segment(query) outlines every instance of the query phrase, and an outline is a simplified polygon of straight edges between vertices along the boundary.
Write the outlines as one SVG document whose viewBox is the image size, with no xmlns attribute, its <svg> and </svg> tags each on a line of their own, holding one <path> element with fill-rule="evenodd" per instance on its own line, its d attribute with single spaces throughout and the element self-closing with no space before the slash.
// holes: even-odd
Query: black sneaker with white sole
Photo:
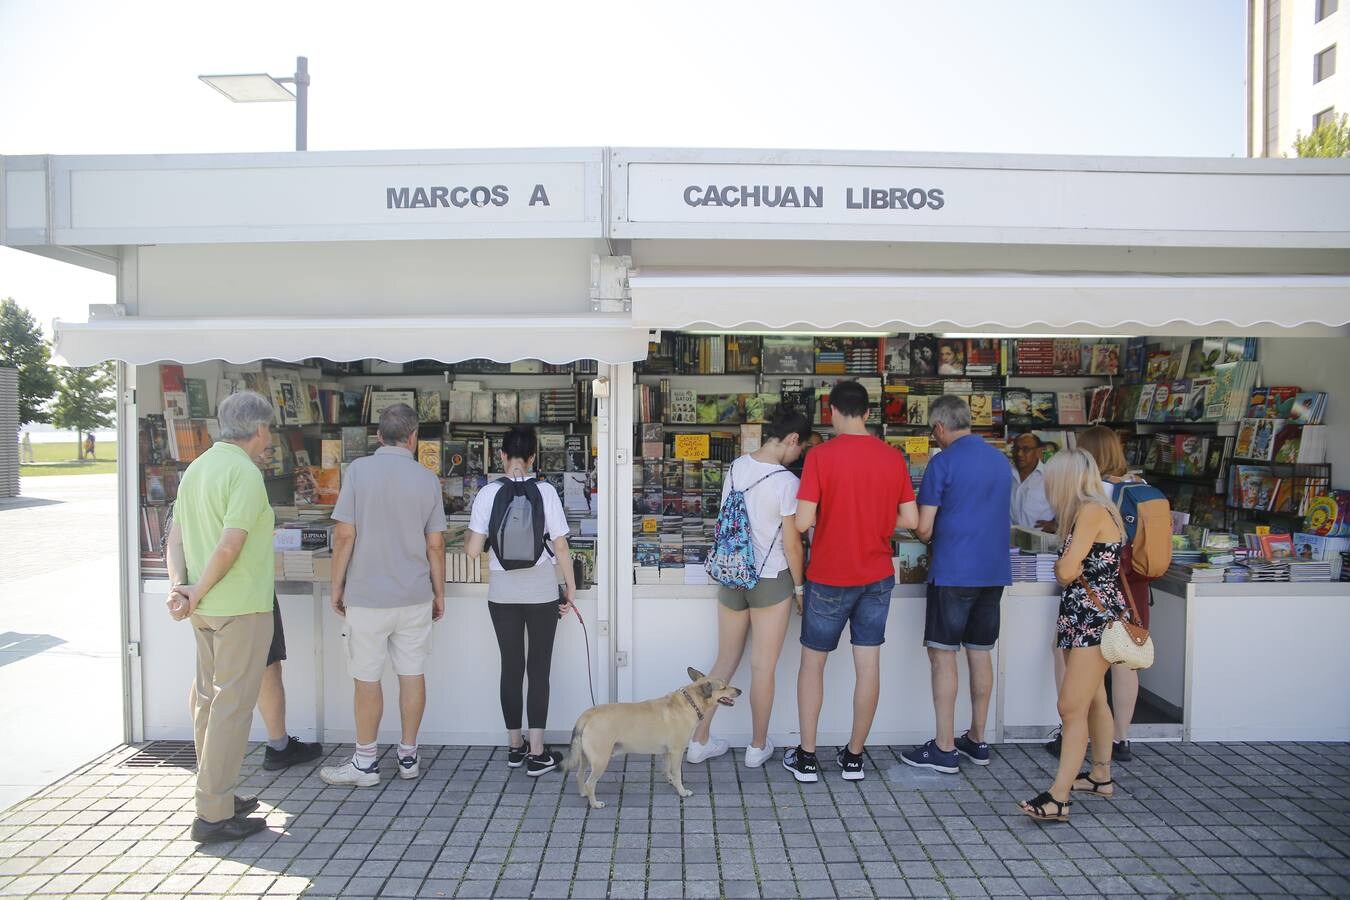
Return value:
<svg viewBox="0 0 1350 900">
<path fill-rule="evenodd" d="M 551 751 L 546 748 L 540 755 L 528 755 L 526 759 L 527 775 L 531 777 L 538 777 L 555 770 L 562 764 L 563 758 L 561 753 L 557 751 Z"/>
<path fill-rule="evenodd" d="M 819 773 L 819 764 L 815 753 L 805 751 L 798 745 L 797 747 L 785 751 L 782 761 L 783 767 L 792 773 L 794 778 L 799 782 L 806 783 L 813 783 L 818 781 Z"/>
<path fill-rule="evenodd" d="M 508 747 L 507 764 L 509 768 L 518 768 L 524 764 L 528 754 L 528 743 L 523 743 L 516 747 Z"/>
<path fill-rule="evenodd" d="M 842 779 L 850 781 L 864 780 L 865 775 L 862 756 L 851 752 L 847 746 L 839 748 L 835 759 L 842 771 Z"/>
</svg>

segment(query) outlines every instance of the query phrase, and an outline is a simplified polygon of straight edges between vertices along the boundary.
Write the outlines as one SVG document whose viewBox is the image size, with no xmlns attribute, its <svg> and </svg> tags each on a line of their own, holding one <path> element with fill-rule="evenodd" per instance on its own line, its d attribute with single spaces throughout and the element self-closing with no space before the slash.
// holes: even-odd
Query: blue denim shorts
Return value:
<svg viewBox="0 0 1350 900">
<path fill-rule="evenodd" d="M 884 642 L 891 593 L 895 583 L 894 576 L 862 586 L 833 586 L 807 581 L 805 588 L 804 607 L 800 642 L 806 648 L 822 652 L 830 652 L 836 649 L 846 623 L 850 626 L 851 643 L 856 647 L 881 646 Z"/>
</svg>

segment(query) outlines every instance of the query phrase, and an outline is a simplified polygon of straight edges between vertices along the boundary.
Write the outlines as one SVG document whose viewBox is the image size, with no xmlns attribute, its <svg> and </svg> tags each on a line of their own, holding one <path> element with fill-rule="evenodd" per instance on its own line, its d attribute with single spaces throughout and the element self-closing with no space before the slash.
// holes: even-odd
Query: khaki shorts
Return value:
<svg viewBox="0 0 1350 900">
<path fill-rule="evenodd" d="M 744 611 L 751 608 L 764 608 L 771 607 L 793 596 L 794 586 L 790 569 L 784 569 L 772 578 L 761 577 L 754 589 L 746 590 L 719 585 L 718 600 L 731 611 Z"/>
<path fill-rule="evenodd" d="M 391 662 L 395 674 L 402 676 L 424 675 L 426 658 L 431 648 L 432 620 L 432 603 L 392 608 L 347 607 L 343 635 L 351 677 L 359 681 L 378 682 L 383 678 L 386 660 Z"/>
</svg>

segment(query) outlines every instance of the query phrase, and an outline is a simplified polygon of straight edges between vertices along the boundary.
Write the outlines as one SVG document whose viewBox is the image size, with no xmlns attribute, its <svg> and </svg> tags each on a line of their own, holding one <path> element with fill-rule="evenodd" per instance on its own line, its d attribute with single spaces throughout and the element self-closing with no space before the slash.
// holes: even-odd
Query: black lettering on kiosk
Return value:
<svg viewBox="0 0 1350 900">
<path fill-rule="evenodd" d="M 928 192 L 928 199 L 927 204 L 930 209 L 935 210 L 941 209 L 945 204 L 942 189 L 930 189 Z"/>
<path fill-rule="evenodd" d="M 923 209 L 926 203 L 926 192 L 922 189 L 915 189 L 909 191 L 907 195 L 908 206 L 913 209 Z"/>
<path fill-rule="evenodd" d="M 463 186 L 457 186 L 450 191 L 451 204 L 457 208 L 463 208 L 468 205 L 468 189 Z"/>
<path fill-rule="evenodd" d="M 431 193 L 431 197 L 432 205 L 438 205 L 442 207 L 449 207 L 448 197 L 449 189 L 444 186 L 433 186 Z"/>
<path fill-rule="evenodd" d="M 387 209 L 403 209 L 408 207 L 409 201 L 409 189 L 405 187 L 403 188 L 387 188 Z"/>
<path fill-rule="evenodd" d="M 410 206 L 413 208 L 429 208 L 431 205 L 426 189 L 422 187 L 416 187 L 413 192 Z"/>
<path fill-rule="evenodd" d="M 547 194 L 543 184 L 536 184 L 531 195 L 529 202 L 530 206 L 540 205 L 547 206 L 551 205 Z"/>
<path fill-rule="evenodd" d="M 491 191 L 492 195 L 492 205 L 499 207 L 507 205 L 509 201 L 509 195 L 508 188 L 503 185 L 494 185 Z"/>
</svg>

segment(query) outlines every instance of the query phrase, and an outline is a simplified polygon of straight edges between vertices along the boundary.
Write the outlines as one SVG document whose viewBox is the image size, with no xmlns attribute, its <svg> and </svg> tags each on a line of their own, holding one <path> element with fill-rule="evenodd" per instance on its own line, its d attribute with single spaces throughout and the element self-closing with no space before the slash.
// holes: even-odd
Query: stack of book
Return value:
<svg viewBox="0 0 1350 900">
<path fill-rule="evenodd" d="M 1308 561 L 1295 559 L 1288 562 L 1289 578 L 1290 582 L 1325 582 L 1333 580 L 1333 564 L 1329 561 Z"/>
<path fill-rule="evenodd" d="M 1012 578 L 1014 582 L 1055 582 L 1054 566 L 1058 556 L 1053 553 L 1036 553 L 1014 548 L 1009 551 L 1012 568 Z"/>
<path fill-rule="evenodd" d="M 277 577 L 283 580 L 300 581 L 330 581 L 332 576 L 331 565 L 331 551 L 325 548 L 320 550 L 287 550 L 277 553 Z"/>
<path fill-rule="evenodd" d="M 1267 559 L 1260 557 L 1251 557 L 1242 564 L 1233 568 L 1246 569 L 1247 581 L 1256 582 L 1288 582 L 1290 578 L 1290 568 L 1288 559 L 1274 560 Z"/>
<path fill-rule="evenodd" d="M 1174 560 L 1167 570 L 1166 576 L 1175 580 L 1190 583 L 1222 583 L 1229 568 L 1205 562 L 1184 563 Z"/>
</svg>

